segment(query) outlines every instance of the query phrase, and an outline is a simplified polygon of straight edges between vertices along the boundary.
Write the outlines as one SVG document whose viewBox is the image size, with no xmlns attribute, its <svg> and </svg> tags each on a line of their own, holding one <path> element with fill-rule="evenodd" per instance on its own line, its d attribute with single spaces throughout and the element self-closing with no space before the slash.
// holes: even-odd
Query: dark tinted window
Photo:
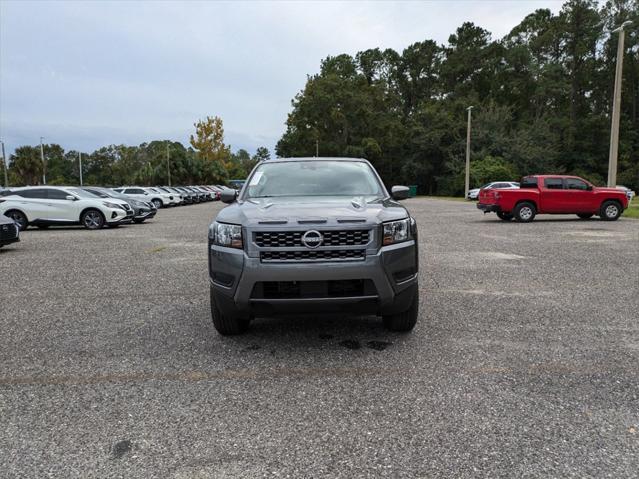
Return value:
<svg viewBox="0 0 639 479">
<path fill-rule="evenodd" d="M 65 200 L 67 196 L 70 196 L 67 192 L 59 190 L 53 189 L 47 189 L 47 197 L 48 199 L 59 200 Z"/>
<path fill-rule="evenodd" d="M 25 198 L 42 199 L 47 199 L 47 190 L 43 188 L 36 188 L 32 189 L 16 191 L 15 194 Z"/>
<path fill-rule="evenodd" d="M 588 190 L 588 184 L 585 182 L 579 179 L 573 178 L 569 178 L 565 180 L 566 189 L 577 190 Z"/>
<path fill-rule="evenodd" d="M 538 187 L 537 178 L 535 177 L 523 177 L 520 183 L 520 188 L 536 188 Z"/>
<path fill-rule="evenodd" d="M 544 179 L 544 184 L 545 188 L 550 189 L 563 189 L 563 180 L 560 178 L 548 178 Z"/>
</svg>

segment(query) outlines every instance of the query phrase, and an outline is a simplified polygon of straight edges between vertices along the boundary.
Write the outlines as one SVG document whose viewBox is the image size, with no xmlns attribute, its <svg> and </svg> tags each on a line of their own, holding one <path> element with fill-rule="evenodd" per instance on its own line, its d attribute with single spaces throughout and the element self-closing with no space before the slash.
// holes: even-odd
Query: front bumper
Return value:
<svg viewBox="0 0 639 479">
<path fill-rule="evenodd" d="M 416 290 L 418 266 L 417 246 L 416 239 L 380 248 L 375 254 L 367 254 L 364 260 L 331 262 L 262 262 L 259 257 L 250 257 L 244 251 L 209 244 L 209 273 L 212 292 L 220 309 L 245 315 L 296 312 L 323 312 L 352 310 L 359 313 L 382 314 L 391 314 L 404 311 L 409 307 Z M 255 283 L 276 282 L 336 281 L 337 280 L 370 280 L 374 285 L 374 293 L 365 295 L 330 297 L 269 298 L 254 297 Z"/>
<path fill-rule="evenodd" d="M 5 225 L 0 225 L 0 246 L 4 246 L 10 244 L 20 241 L 19 229 L 16 227 L 11 227 L 10 225 L 5 228 Z"/>
<path fill-rule="evenodd" d="M 496 212 L 501 212 L 501 208 L 499 205 L 493 204 L 486 204 L 478 203 L 477 206 L 478 209 L 483 211 L 485 213 L 493 212 L 498 213 Z"/>
<path fill-rule="evenodd" d="M 138 210 L 133 218 L 137 220 L 142 219 L 148 219 L 153 218 L 156 214 L 157 209 L 153 211 L 149 210 L 147 210 L 141 211 L 143 210 Z"/>
<path fill-rule="evenodd" d="M 102 213 L 106 213 L 105 215 L 106 223 L 110 225 L 123 224 L 130 223 L 133 219 L 134 214 L 132 210 L 127 211 L 120 209 L 114 209 L 108 208 Z"/>
</svg>

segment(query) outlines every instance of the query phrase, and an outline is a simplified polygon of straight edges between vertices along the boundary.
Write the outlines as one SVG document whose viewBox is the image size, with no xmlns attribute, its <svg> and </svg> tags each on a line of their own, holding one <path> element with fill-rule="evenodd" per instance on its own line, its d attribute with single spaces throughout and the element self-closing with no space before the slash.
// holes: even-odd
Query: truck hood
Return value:
<svg viewBox="0 0 639 479">
<path fill-rule="evenodd" d="M 624 194 L 627 192 L 624 190 L 619 188 L 611 187 L 596 187 L 593 189 L 597 192 L 602 193 L 611 193 Z"/>
<path fill-rule="evenodd" d="M 234 203 L 225 208 L 218 214 L 216 221 L 227 223 L 240 224 L 244 226 L 262 226 L 269 225 L 286 226 L 309 225 L 313 224 L 331 226 L 342 224 L 379 224 L 386 221 L 402 219 L 408 217 L 408 211 L 400 204 L 388 198 L 384 199 L 377 199 L 370 197 L 280 197 L 253 199 Z"/>
</svg>

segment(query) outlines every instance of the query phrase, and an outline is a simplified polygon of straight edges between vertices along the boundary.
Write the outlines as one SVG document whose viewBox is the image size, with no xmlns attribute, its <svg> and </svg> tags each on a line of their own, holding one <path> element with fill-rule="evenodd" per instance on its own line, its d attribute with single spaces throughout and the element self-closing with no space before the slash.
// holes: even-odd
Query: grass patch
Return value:
<svg viewBox="0 0 639 479">
<path fill-rule="evenodd" d="M 149 253 L 157 253 L 162 251 L 166 249 L 168 247 L 164 246 L 157 246 L 146 251 Z"/>
<path fill-rule="evenodd" d="M 630 204 L 628 208 L 624 212 L 622 216 L 622 217 L 633 218 L 639 218 L 639 202 L 637 198 L 633 198 L 633 200 Z"/>
</svg>

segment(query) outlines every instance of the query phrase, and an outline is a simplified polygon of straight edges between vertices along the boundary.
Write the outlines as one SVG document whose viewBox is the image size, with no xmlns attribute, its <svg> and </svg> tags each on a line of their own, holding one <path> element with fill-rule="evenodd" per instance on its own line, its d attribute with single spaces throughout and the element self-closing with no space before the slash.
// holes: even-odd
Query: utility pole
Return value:
<svg viewBox="0 0 639 479">
<path fill-rule="evenodd" d="M 5 145 L 3 141 L 0 141 L 2 149 L 2 153 L 4 170 L 4 184 L 5 188 L 8 188 L 8 164 L 6 159 L 5 150 Z"/>
<path fill-rule="evenodd" d="M 470 105 L 467 109 L 468 114 L 467 123 L 467 129 L 466 152 L 465 177 L 465 187 L 464 198 L 468 197 L 469 190 L 470 170 L 470 149 L 471 127 L 471 111 L 474 107 Z"/>
<path fill-rule="evenodd" d="M 167 165 L 168 181 L 168 185 L 170 188 L 171 184 L 171 180 L 170 165 L 170 158 L 169 147 L 169 143 L 167 143 Z"/>
<path fill-rule="evenodd" d="M 625 21 L 616 29 L 610 33 L 619 33 L 616 66 L 613 101 L 611 132 L 610 140 L 609 161 L 608 178 L 607 187 L 616 187 L 619 134 L 620 112 L 622 81 L 624 46 L 625 33 L 624 28 L 632 23 L 631 21 Z"/>
<path fill-rule="evenodd" d="M 315 157 L 319 157 L 319 141 L 320 140 L 316 139 L 316 152 Z"/>
<path fill-rule="evenodd" d="M 82 161 L 81 152 L 79 152 L 79 170 L 80 186 L 83 186 L 83 176 L 82 165 Z"/>
<path fill-rule="evenodd" d="M 46 185 L 46 164 L 43 151 L 43 137 L 40 137 L 40 145 L 41 159 L 43 167 L 43 184 Z"/>
</svg>

